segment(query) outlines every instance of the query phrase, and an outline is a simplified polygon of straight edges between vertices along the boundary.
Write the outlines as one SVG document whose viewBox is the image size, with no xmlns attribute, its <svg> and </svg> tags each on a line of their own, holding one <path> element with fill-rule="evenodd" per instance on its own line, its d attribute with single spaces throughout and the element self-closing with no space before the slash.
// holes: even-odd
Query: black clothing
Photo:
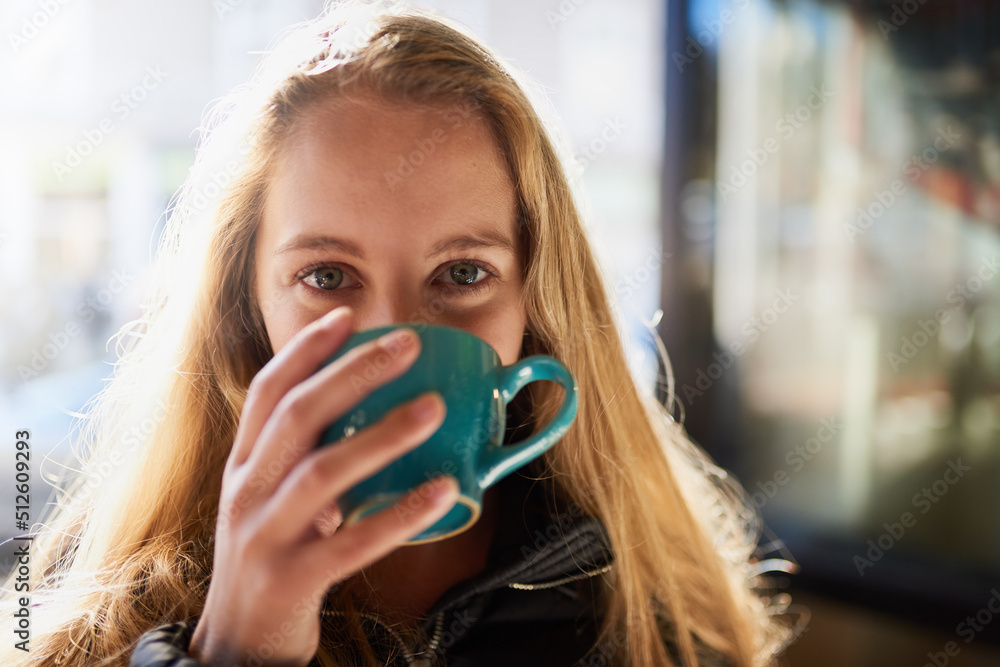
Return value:
<svg viewBox="0 0 1000 667">
<path fill-rule="evenodd" d="M 505 520 L 500 523 L 491 545 L 487 566 L 482 573 L 452 586 L 431 608 L 420 626 L 430 642 L 424 647 L 396 646 L 397 664 L 478 667 L 536 664 L 554 667 L 577 665 L 594 646 L 600 621 L 601 574 L 613 567 L 613 558 L 605 527 L 598 518 L 582 515 L 578 507 L 546 498 L 547 485 L 516 472 L 497 483 L 502 493 Z M 142 635 L 133 653 L 129 667 L 197 667 L 201 664 L 186 654 L 197 619 L 160 626 Z M 392 637 L 382 624 L 372 616 L 365 616 L 369 636 Z M 595 651 L 596 664 L 605 664 Z"/>
</svg>

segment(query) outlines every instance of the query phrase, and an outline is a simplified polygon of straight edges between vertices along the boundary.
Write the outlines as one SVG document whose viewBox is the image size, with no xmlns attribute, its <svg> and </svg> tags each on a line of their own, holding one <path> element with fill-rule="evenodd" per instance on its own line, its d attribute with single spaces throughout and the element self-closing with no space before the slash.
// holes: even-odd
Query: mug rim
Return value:
<svg viewBox="0 0 1000 667">
<path fill-rule="evenodd" d="M 408 492 L 389 492 L 376 494 L 354 509 L 343 519 L 342 525 L 347 526 L 352 525 L 376 513 L 388 510 L 397 502 L 406 496 Z M 470 517 L 464 524 L 441 535 L 420 539 L 411 539 L 403 543 L 402 546 L 409 546 L 440 541 L 454 536 L 464 532 L 473 526 L 479 519 L 481 512 L 481 503 L 469 494 L 460 491 L 453 506 L 449 512 L 456 506 L 463 505 L 469 509 Z M 424 531 L 434 528 L 439 522 L 435 522 Z M 372 512 L 373 506 L 378 511 Z"/>
</svg>

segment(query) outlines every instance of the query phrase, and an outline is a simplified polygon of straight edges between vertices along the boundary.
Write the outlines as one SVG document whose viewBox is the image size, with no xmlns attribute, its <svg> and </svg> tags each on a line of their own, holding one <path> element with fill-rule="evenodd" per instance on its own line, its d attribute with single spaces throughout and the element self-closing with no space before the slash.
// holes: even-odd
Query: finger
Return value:
<svg viewBox="0 0 1000 667">
<path fill-rule="evenodd" d="M 434 391 L 395 408 L 380 420 L 343 441 L 315 450 L 281 481 L 261 518 L 262 528 L 278 540 L 293 541 L 309 529 L 318 513 L 352 487 L 427 440 L 443 424 L 446 408 L 443 399 Z M 429 411 L 421 414 L 415 410 L 425 397 L 429 400 Z"/>
<path fill-rule="evenodd" d="M 327 586 L 346 578 L 382 558 L 443 517 L 454 505 L 459 493 L 458 481 L 452 476 L 442 476 L 425 483 L 407 494 L 393 506 L 349 526 L 341 526 L 333 536 L 317 540 L 305 546 L 302 552 L 303 566 L 313 572 L 325 568 L 332 576 Z M 330 564 L 335 564 L 334 572 L 330 573 Z"/>
<path fill-rule="evenodd" d="M 358 346 L 297 385 L 284 396 L 261 431 L 257 444 L 246 462 L 247 471 L 259 492 L 269 495 L 293 468 L 315 448 L 322 431 L 378 386 L 403 374 L 418 356 L 420 347 L 419 337 L 409 328 L 404 328 Z"/>
<path fill-rule="evenodd" d="M 264 425 L 281 399 L 295 386 L 315 372 L 317 368 L 345 342 L 353 329 L 354 314 L 351 308 L 342 305 L 304 327 L 259 371 L 250 384 L 242 412 L 228 467 L 242 465 L 250 455 Z"/>
</svg>

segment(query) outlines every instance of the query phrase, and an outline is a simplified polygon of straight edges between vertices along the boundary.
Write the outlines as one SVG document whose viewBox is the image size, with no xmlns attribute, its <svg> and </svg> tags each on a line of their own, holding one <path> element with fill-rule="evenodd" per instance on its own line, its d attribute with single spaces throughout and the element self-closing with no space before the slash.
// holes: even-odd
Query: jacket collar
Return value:
<svg viewBox="0 0 1000 667">
<path fill-rule="evenodd" d="M 552 494 L 550 485 L 530 479 L 518 471 L 497 483 L 501 488 L 505 516 L 521 518 L 502 522 L 493 539 L 487 565 L 483 572 L 450 588 L 428 612 L 424 627 L 432 627 L 435 616 L 456 609 L 477 595 L 502 588 L 522 589 L 551 588 L 573 580 L 596 575 L 609 570 L 614 560 L 607 531 L 600 518 L 585 515 L 577 504 L 562 501 Z M 537 466 L 529 465 L 527 470 L 537 470 Z"/>
<path fill-rule="evenodd" d="M 407 665 L 434 665 L 433 653 L 446 649 L 473 627 L 484 608 L 491 592 L 506 588 L 529 590 L 554 588 L 570 582 L 595 576 L 609 570 L 613 565 L 613 555 L 605 526 L 598 518 L 584 515 L 572 504 L 556 503 L 554 512 L 546 501 L 545 484 L 532 481 L 516 472 L 497 483 L 502 492 L 504 510 L 511 516 L 521 516 L 522 521 L 503 521 L 493 538 L 486 567 L 483 572 L 448 589 L 429 611 L 420 626 L 429 641 L 422 647 L 409 647 L 389 628 L 389 633 L 401 650 Z M 374 624 L 385 626 L 377 616 L 367 616 Z"/>
</svg>

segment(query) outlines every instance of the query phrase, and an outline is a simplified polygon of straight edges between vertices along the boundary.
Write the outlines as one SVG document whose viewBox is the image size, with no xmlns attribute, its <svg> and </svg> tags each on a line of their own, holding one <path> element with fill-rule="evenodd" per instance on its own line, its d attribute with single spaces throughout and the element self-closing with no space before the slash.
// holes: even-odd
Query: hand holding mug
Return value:
<svg viewBox="0 0 1000 667">
<path fill-rule="evenodd" d="M 441 394 L 447 407 L 444 423 L 423 443 L 345 492 L 337 501 L 347 526 L 392 506 L 401 520 L 419 508 L 419 502 L 400 502 L 404 495 L 428 480 L 443 474 L 457 478 L 461 489 L 456 505 L 438 522 L 410 539 L 410 544 L 440 540 L 466 530 L 478 519 L 484 491 L 503 477 L 543 454 L 566 433 L 577 413 L 577 387 L 570 371 L 559 361 L 547 355 L 533 355 L 503 367 L 496 351 L 485 341 L 463 329 L 423 323 L 381 327 L 355 333 L 328 361 L 333 363 L 353 349 L 397 330 L 411 329 L 420 336 L 420 356 L 398 379 L 385 383 L 382 370 L 393 367 L 393 356 L 403 352 L 390 348 L 348 379 L 351 390 L 369 395 L 325 430 L 320 443 L 332 447 L 389 414 L 395 407 L 429 391 Z M 523 387 L 536 380 L 554 380 L 564 388 L 563 403 L 550 423 L 524 441 L 503 445 L 506 406 Z"/>
</svg>

